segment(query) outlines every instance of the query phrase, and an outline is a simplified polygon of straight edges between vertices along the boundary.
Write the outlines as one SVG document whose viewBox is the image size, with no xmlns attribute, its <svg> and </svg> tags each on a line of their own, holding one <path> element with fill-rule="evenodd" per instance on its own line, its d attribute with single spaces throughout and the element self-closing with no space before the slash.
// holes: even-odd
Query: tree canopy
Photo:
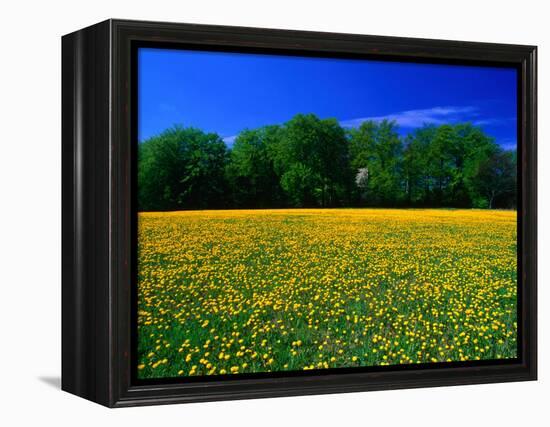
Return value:
<svg viewBox="0 0 550 427">
<path fill-rule="evenodd" d="M 219 135 L 190 127 L 175 126 L 139 144 L 138 155 L 138 202 L 140 210 L 168 210 L 191 209 L 376 206 L 395 207 L 447 207 L 516 208 L 516 153 L 502 150 L 481 128 L 468 123 L 424 126 L 405 136 L 400 135 L 396 123 L 391 121 L 365 121 L 358 128 L 343 129 L 336 119 L 322 119 L 312 114 L 298 114 L 284 124 L 242 130 L 230 150 Z"/>
<path fill-rule="evenodd" d="M 224 195 L 227 189 L 224 171 L 228 161 L 228 151 L 226 145 L 218 135 L 211 133 L 205 133 L 198 129 L 176 126 L 138 145 L 138 203 L 141 210 L 195 209 L 218 208 L 225 206 Z"/>
</svg>

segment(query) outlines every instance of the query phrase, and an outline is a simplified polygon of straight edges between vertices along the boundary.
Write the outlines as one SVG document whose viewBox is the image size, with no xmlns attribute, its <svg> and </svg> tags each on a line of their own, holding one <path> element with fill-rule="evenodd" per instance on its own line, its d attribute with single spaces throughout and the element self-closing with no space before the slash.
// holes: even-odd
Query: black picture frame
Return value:
<svg viewBox="0 0 550 427">
<path fill-rule="evenodd" d="M 537 127 L 536 46 L 528 46 L 250 28 L 119 20 L 108 20 L 62 37 L 62 389 L 105 406 L 114 407 L 361 391 L 532 380 L 537 379 L 537 200 L 536 131 Z M 244 377 L 224 377 L 187 382 L 143 383 L 135 380 L 135 317 L 134 313 L 136 224 L 135 207 L 135 145 L 136 102 L 134 89 L 136 66 L 133 53 L 137 45 L 176 46 L 197 49 L 284 53 L 294 55 L 372 58 L 392 61 L 514 66 L 518 71 L 518 261 L 519 358 L 503 363 L 447 363 L 386 369 L 317 371 L 306 375 L 285 374 Z"/>
</svg>

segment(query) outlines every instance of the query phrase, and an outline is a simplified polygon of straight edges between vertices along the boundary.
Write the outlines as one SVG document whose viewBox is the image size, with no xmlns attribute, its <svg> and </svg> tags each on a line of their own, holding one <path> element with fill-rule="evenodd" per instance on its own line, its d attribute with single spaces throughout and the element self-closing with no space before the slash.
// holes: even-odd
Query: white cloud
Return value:
<svg viewBox="0 0 550 427">
<path fill-rule="evenodd" d="M 238 135 L 233 135 L 231 136 L 223 137 L 222 139 L 228 146 L 232 146 L 237 136 Z"/>
<path fill-rule="evenodd" d="M 340 121 L 340 125 L 347 128 L 352 128 L 359 127 L 363 122 L 370 121 L 379 122 L 384 120 L 395 121 L 400 128 L 417 128 L 427 124 L 439 125 L 463 122 L 469 122 L 476 126 L 495 125 L 499 125 L 516 120 L 515 117 L 501 118 L 489 118 L 481 119 L 478 107 L 472 106 L 437 106 L 431 108 L 423 109 L 407 110 L 380 116 L 372 116 L 349 119 Z M 516 140 L 499 141 L 499 145 L 507 150 L 513 150 L 516 146 Z M 225 143 L 230 147 L 234 144 L 235 140 L 238 135 L 227 136 L 222 138 Z"/>
<path fill-rule="evenodd" d="M 517 143 L 516 139 L 510 138 L 505 138 L 507 139 L 497 140 L 497 142 L 501 148 L 507 151 L 509 151 L 517 149 Z"/>
<path fill-rule="evenodd" d="M 472 123 L 476 126 L 496 125 L 500 125 L 512 122 L 516 120 L 516 118 L 514 117 L 510 117 L 506 118 L 490 118 L 486 119 L 474 120 Z"/>
<path fill-rule="evenodd" d="M 465 106 L 461 107 L 453 106 L 446 106 L 444 107 L 439 106 L 427 109 L 408 110 L 381 116 L 375 116 L 358 118 L 340 121 L 341 125 L 345 127 L 357 127 L 366 121 L 380 121 L 384 120 L 395 121 L 400 127 L 407 128 L 415 128 L 423 126 L 425 124 L 436 124 L 434 125 L 449 123 L 471 119 L 479 114 L 477 108 L 472 106 Z"/>
</svg>

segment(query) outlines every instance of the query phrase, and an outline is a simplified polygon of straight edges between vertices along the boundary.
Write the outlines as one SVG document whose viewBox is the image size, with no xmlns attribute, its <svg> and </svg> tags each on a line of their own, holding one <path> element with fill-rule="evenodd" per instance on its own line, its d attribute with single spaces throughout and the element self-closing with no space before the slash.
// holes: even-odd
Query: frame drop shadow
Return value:
<svg viewBox="0 0 550 427">
<path fill-rule="evenodd" d="M 59 390 L 61 389 L 61 380 L 60 376 L 39 376 L 38 379 L 39 380 L 43 383 L 49 386 Z"/>
</svg>

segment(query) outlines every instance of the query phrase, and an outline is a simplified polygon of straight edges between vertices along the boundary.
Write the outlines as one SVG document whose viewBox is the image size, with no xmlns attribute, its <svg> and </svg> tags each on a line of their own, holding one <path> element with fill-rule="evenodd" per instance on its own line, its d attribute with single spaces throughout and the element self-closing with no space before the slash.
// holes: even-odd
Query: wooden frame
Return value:
<svg viewBox="0 0 550 427">
<path fill-rule="evenodd" d="M 62 44 L 62 182 L 62 271 L 63 279 L 62 302 L 62 389 L 110 407 L 375 390 L 529 380 L 536 380 L 537 335 L 536 322 L 536 218 L 536 47 L 525 46 L 449 41 L 182 24 L 109 20 L 62 37 Z M 521 285 L 518 300 L 521 315 L 519 324 L 520 356 L 518 363 L 445 366 L 426 368 L 319 374 L 307 376 L 280 376 L 157 385 L 136 384 L 132 379 L 132 311 L 134 258 L 133 173 L 132 124 L 135 119 L 132 95 L 132 44 L 139 43 L 171 43 L 213 48 L 339 56 L 355 56 L 410 61 L 483 64 L 488 62 L 514 65 L 520 72 L 518 107 L 519 141 L 519 184 L 518 275 Z"/>
</svg>

